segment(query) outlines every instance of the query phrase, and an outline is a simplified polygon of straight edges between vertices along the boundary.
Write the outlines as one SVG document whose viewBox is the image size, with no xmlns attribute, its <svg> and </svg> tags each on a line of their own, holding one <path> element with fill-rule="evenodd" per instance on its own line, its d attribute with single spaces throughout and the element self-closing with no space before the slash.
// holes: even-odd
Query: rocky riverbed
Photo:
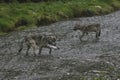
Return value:
<svg viewBox="0 0 120 80">
<path fill-rule="evenodd" d="M 120 11 L 118 11 L 107 15 L 90 17 L 76 18 L 72 20 L 58 22 L 47 26 L 41 26 L 35 29 L 31 29 L 19 32 L 13 32 L 8 35 L 0 37 L 0 80 L 120 80 L 120 15 Z M 26 46 L 24 46 L 24 50 L 22 51 L 20 55 L 16 55 L 19 48 L 19 45 L 24 36 L 29 34 L 32 33 L 41 33 L 43 32 L 50 32 L 54 33 L 57 37 L 57 45 L 61 49 L 57 50 L 53 50 L 51 55 L 49 55 L 48 50 L 49 49 L 43 49 L 41 56 L 33 56 L 32 48 L 29 52 L 29 56 L 25 56 Z M 76 22 L 78 22 L 82 25 L 92 24 L 94 23 L 98 23 L 100 24 L 102 29 L 100 39 L 98 40 L 95 39 L 95 35 L 94 33 L 90 33 L 89 35 L 84 37 L 84 41 L 81 42 L 79 39 L 79 35 L 81 35 L 81 32 L 77 31 L 76 32 L 72 30 Z"/>
</svg>

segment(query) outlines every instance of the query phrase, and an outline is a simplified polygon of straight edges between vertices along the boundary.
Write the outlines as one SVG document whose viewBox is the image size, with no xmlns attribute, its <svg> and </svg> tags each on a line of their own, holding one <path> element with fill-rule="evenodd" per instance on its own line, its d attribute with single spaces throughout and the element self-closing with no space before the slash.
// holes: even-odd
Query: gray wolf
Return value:
<svg viewBox="0 0 120 80">
<path fill-rule="evenodd" d="M 26 54 L 27 56 L 30 49 L 31 48 L 33 48 L 34 55 L 36 55 L 35 52 L 37 47 L 39 47 L 39 55 L 40 55 L 43 48 L 48 48 L 49 50 L 49 54 L 51 54 L 53 48 L 54 49 L 59 49 L 56 45 L 56 36 L 51 33 L 44 33 L 40 34 L 34 34 L 25 36 L 21 43 L 20 44 L 20 49 L 18 51 L 19 54 L 21 52 L 23 48 L 23 46 L 24 42 L 27 46 Z"/>
<path fill-rule="evenodd" d="M 80 24 L 76 23 L 73 29 L 74 31 L 79 30 L 82 32 L 82 36 L 81 34 L 80 39 L 81 41 L 83 37 L 86 33 L 88 35 L 89 32 L 95 32 L 96 34 L 96 38 L 99 39 L 101 33 L 101 29 L 100 24 L 93 24 L 82 26 Z"/>
</svg>

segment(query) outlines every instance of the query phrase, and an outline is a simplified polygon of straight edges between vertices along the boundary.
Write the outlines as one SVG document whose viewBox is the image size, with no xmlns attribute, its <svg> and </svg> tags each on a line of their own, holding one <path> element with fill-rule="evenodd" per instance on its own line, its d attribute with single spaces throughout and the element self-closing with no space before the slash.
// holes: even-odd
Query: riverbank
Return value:
<svg viewBox="0 0 120 80">
<path fill-rule="evenodd" d="M 0 34 L 2 34 L 8 32 L 19 30 L 23 30 L 29 28 L 38 27 L 44 25 L 46 25 L 63 20 L 65 20 L 76 17 L 90 16 L 106 14 L 114 11 L 120 9 L 120 0 L 89 0 L 91 1 L 83 0 L 67 0 L 66 2 L 58 1 L 52 2 L 48 2 L 30 3 L 1 3 L 0 6 Z"/>
</svg>

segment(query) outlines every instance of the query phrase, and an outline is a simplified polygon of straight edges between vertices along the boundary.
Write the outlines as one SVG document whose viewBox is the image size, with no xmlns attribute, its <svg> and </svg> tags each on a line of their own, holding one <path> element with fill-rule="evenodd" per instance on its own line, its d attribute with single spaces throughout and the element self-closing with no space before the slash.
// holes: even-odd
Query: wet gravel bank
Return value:
<svg viewBox="0 0 120 80">
<path fill-rule="evenodd" d="M 0 80 L 97 80 L 95 79 L 102 80 L 119 80 L 120 78 L 120 49 L 120 11 L 119 11 L 103 16 L 88 17 L 82 18 L 77 18 L 73 20 L 65 21 L 58 22 L 47 26 L 40 27 L 36 29 L 28 30 L 21 32 L 14 32 L 4 37 L 0 37 Z M 24 57 L 26 48 L 22 51 L 20 55 L 16 55 L 19 48 L 19 42 L 22 40 L 23 36 L 27 35 L 30 33 L 40 33 L 43 32 L 53 32 L 58 38 L 57 45 L 61 48 L 58 50 L 53 50 L 52 55 L 48 55 L 48 49 L 44 49 L 41 56 L 33 56 L 32 51 L 33 50 L 30 50 L 30 54 L 29 56 L 25 56 Z M 88 40 L 81 42 L 78 37 L 79 31 L 76 32 L 72 30 L 76 22 L 80 22 L 81 25 L 89 24 L 94 23 L 100 23 L 101 25 L 102 30 L 100 38 L 97 42 L 96 39 L 95 41 L 94 34 L 88 34 L 90 35 L 83 38 Z"/>
</svg>

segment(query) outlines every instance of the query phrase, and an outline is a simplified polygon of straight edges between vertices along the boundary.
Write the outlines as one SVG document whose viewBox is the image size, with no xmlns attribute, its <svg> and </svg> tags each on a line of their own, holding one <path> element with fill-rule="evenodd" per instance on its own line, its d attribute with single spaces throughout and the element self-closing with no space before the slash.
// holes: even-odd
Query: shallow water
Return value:
<svg viewBox="0 0 120 80">
<path fill-rule="evenodd" d="M 50 25 L 48 26 L 40 26 L 39 28 L 35 29 L 26 30 L 21 32 L 13 32 L 8 35 L 4 37 L 0 37 L 0 80 L 97 80 L 95 79 L 104 80 L 119 80 L 120 78 L 120 49 L 120 15 L 120 11 L 118 11 L 104 16 L 84 17 L 82 18 L 76 18 L 72 20 L 58 22 Z M 57 37 L 57 45 L 61 49 L 57 50 L 53 50 L 51 55 L 49 55 L 48 50 L 49 49 L 43 49 L 42 54 L 41 56 L 33 56 L 32 52 L 32 48 L 29 53 L 30 53 L 29 56 L 25 56 L 26 46 L 23 47 L 25 47 L 23 51 L 22 51 L 20 55 L 17 55 L 17 51 L 19 48 L 19 43 L 23 38 L 23 36 L 27 35 L 30 33 L 41 33 L 44 32 L 50 32 L 54 33 Z M 86 41 L 81 42 L 78 37 L 81 32 L 77 31 L 76 32 L 72 30 L 76 22 L 78 22 L 82 25 L 96 23 L 100 23 L 102 30 L 101 35 L 99 40 L 95 40 L 95 34 L 89 34 L 89 36 L 85 36 L 84 38 Z"/>
</svg>

